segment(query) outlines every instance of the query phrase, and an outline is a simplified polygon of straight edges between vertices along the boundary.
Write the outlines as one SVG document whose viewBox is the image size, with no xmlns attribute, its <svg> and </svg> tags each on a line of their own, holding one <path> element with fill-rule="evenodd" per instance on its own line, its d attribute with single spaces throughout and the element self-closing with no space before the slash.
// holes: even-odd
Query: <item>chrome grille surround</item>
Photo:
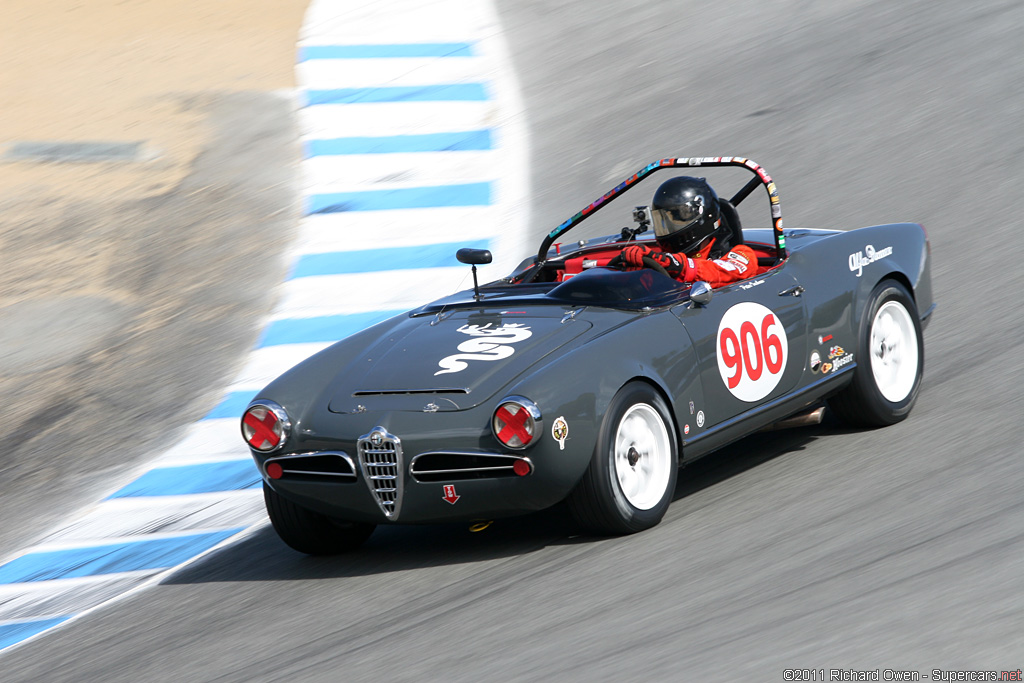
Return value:
<svg viewBox="0 0 1024 683">
<path fill-rule="evenodd" d="M 360 437 L 357 442 L 358 456 L 364 479 L 382 511 L 389 520 L 397 519 L 401 505 L 403 489 L 402 446 L 399 438 L 389 433 L 382 426 L 377 426 L 368 433 Z"/>
<path fill-rule="evenodd" d="M 264 474 L 268 465 L 275 463 L 281 465 L 283 476 L 314 478 L 321 478 L 326 480 L 347 481 L 354 481 L 357 477 L 355 465 L 352 458 L 342 451 L 316 451 L 269 458 L 263 464 Z"/>
<path fill-rule="evenodd" d="M 419 454 L 412 458 L 409 469 L 412 479 L 421 483 L 448 481 L 460 481 L 474 479 L 486 479 L 504 477 L 515 477 L 514 464 L 518 461 L 525 461 L 533 472 L 534 467 L 530 458 L 518 455 L 475 452 L 445 451 L 432 451 Z"/>
</svg>

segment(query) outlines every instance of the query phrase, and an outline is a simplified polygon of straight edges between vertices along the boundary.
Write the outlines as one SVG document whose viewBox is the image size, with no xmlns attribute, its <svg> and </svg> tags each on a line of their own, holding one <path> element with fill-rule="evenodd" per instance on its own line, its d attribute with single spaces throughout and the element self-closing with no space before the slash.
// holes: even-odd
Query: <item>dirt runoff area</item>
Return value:
<svg viewBox="0 0 1024 683">
<path fill-rule="evenodd" d="M 261 316 L 269 310 L 285 268 L 282 254 L 298 219 L 297 166 L 299 155 L 293 98 L 295 49 L 308 0 L 4 0 L 0 39 L 0 390 L 4 448 L 0 452 L 0 559 L 33 540 L 77 508 L 132 477 L 137 459 L 180 438 L 185 426 L 210 409 L 256 339 Z M 112 143 L 125 154 L 111 159 L 80 143 Z"/>
</svg>

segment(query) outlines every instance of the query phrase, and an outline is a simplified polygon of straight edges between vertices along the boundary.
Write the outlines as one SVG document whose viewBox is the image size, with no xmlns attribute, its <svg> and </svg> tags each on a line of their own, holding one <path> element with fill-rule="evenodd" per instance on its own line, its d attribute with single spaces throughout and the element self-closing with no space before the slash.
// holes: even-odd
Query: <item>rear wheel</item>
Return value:
<svg viewBox="0 0 1024 683">
<path fill-rule="evenodd" d="M 661 396 L 647 383 L 633 382 L 623 387 L 615 396 L 605 414 L 590 465 L 568 501 L 572 514 L 581 525 L 595 532 L 606 534 L 629 534 L 653 527 L 661 521 L 671 501 L 677 479 L 678 451 L 671 415 Z"/>
<path fill-rule="evenodd" d="M 858 343 L 857 365 L 852 383 L 845 389 L 830 400 L 830 406 L 839 417 L 853 425 L 875 427 L 893 424 L 906 418 L 916 401 L 922 380 L 924 363 L 923 337 L 916 305 L 904 286 L 892 280 L 883 280 L 873 291 L 862 321 Z"/>
<path fill-rule="evenodd" d="M 342 522 L 303 508 L 280 496 L 264 482 L 263 488 L 266 508 L 273 527 L 281 539 L 289 546 L 297 551 L 312 555 L 330 555 L 348 552 L 357 548 L 365 542 L 375 529 L 375 524 L 351 522 Z"/>
</svg>

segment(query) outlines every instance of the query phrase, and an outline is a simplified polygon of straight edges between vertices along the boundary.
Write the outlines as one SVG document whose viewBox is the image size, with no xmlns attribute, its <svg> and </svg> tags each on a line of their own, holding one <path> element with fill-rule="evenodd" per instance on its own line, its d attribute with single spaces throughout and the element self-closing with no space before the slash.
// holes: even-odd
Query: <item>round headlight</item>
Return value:
<svg viewBox="0 0 1024 683">
<path fill-rule="evenodd" d="M 505 399 L 498 405 L 492 418 L 492 430 L 498 441 L 508 448 L 518 450 L 524 449 L 535 441 L 538 433 L 541 416 L 539 408 L 530 400 L 517 396 L 512 396 Z"/>
<path fill-rule="evenodd" d="M 283 446 L 287 440 L 291 429 L 291 422 L 283 407 L 271 401 L 258 401 L 249 406 L 242 417 L 241 428 L 243 438 L 252 449 L 262 453 L 267 453 L 277 450 Z"/>
</svg>

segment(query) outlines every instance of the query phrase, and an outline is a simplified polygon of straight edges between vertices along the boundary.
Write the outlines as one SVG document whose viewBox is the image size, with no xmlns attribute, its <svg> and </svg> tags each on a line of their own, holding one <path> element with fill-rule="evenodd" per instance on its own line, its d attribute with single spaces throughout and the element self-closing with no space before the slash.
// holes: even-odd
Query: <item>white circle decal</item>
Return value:
<svg viewBox="0 0 1024 683">
<path fill-rule="evenodd" d="M 730 392 L 739 399 L 746 402 L 758 401 L 766 396 L 777 386 L 786 367 L 788 356 L 788 342 L 785 330 L 775 314 L 765 306 L 751 302 L 744 302 L 731 307 L 722 318 L 718 331 L 717 350 L 718 367 L 723 381 Z"/>
</svg>

